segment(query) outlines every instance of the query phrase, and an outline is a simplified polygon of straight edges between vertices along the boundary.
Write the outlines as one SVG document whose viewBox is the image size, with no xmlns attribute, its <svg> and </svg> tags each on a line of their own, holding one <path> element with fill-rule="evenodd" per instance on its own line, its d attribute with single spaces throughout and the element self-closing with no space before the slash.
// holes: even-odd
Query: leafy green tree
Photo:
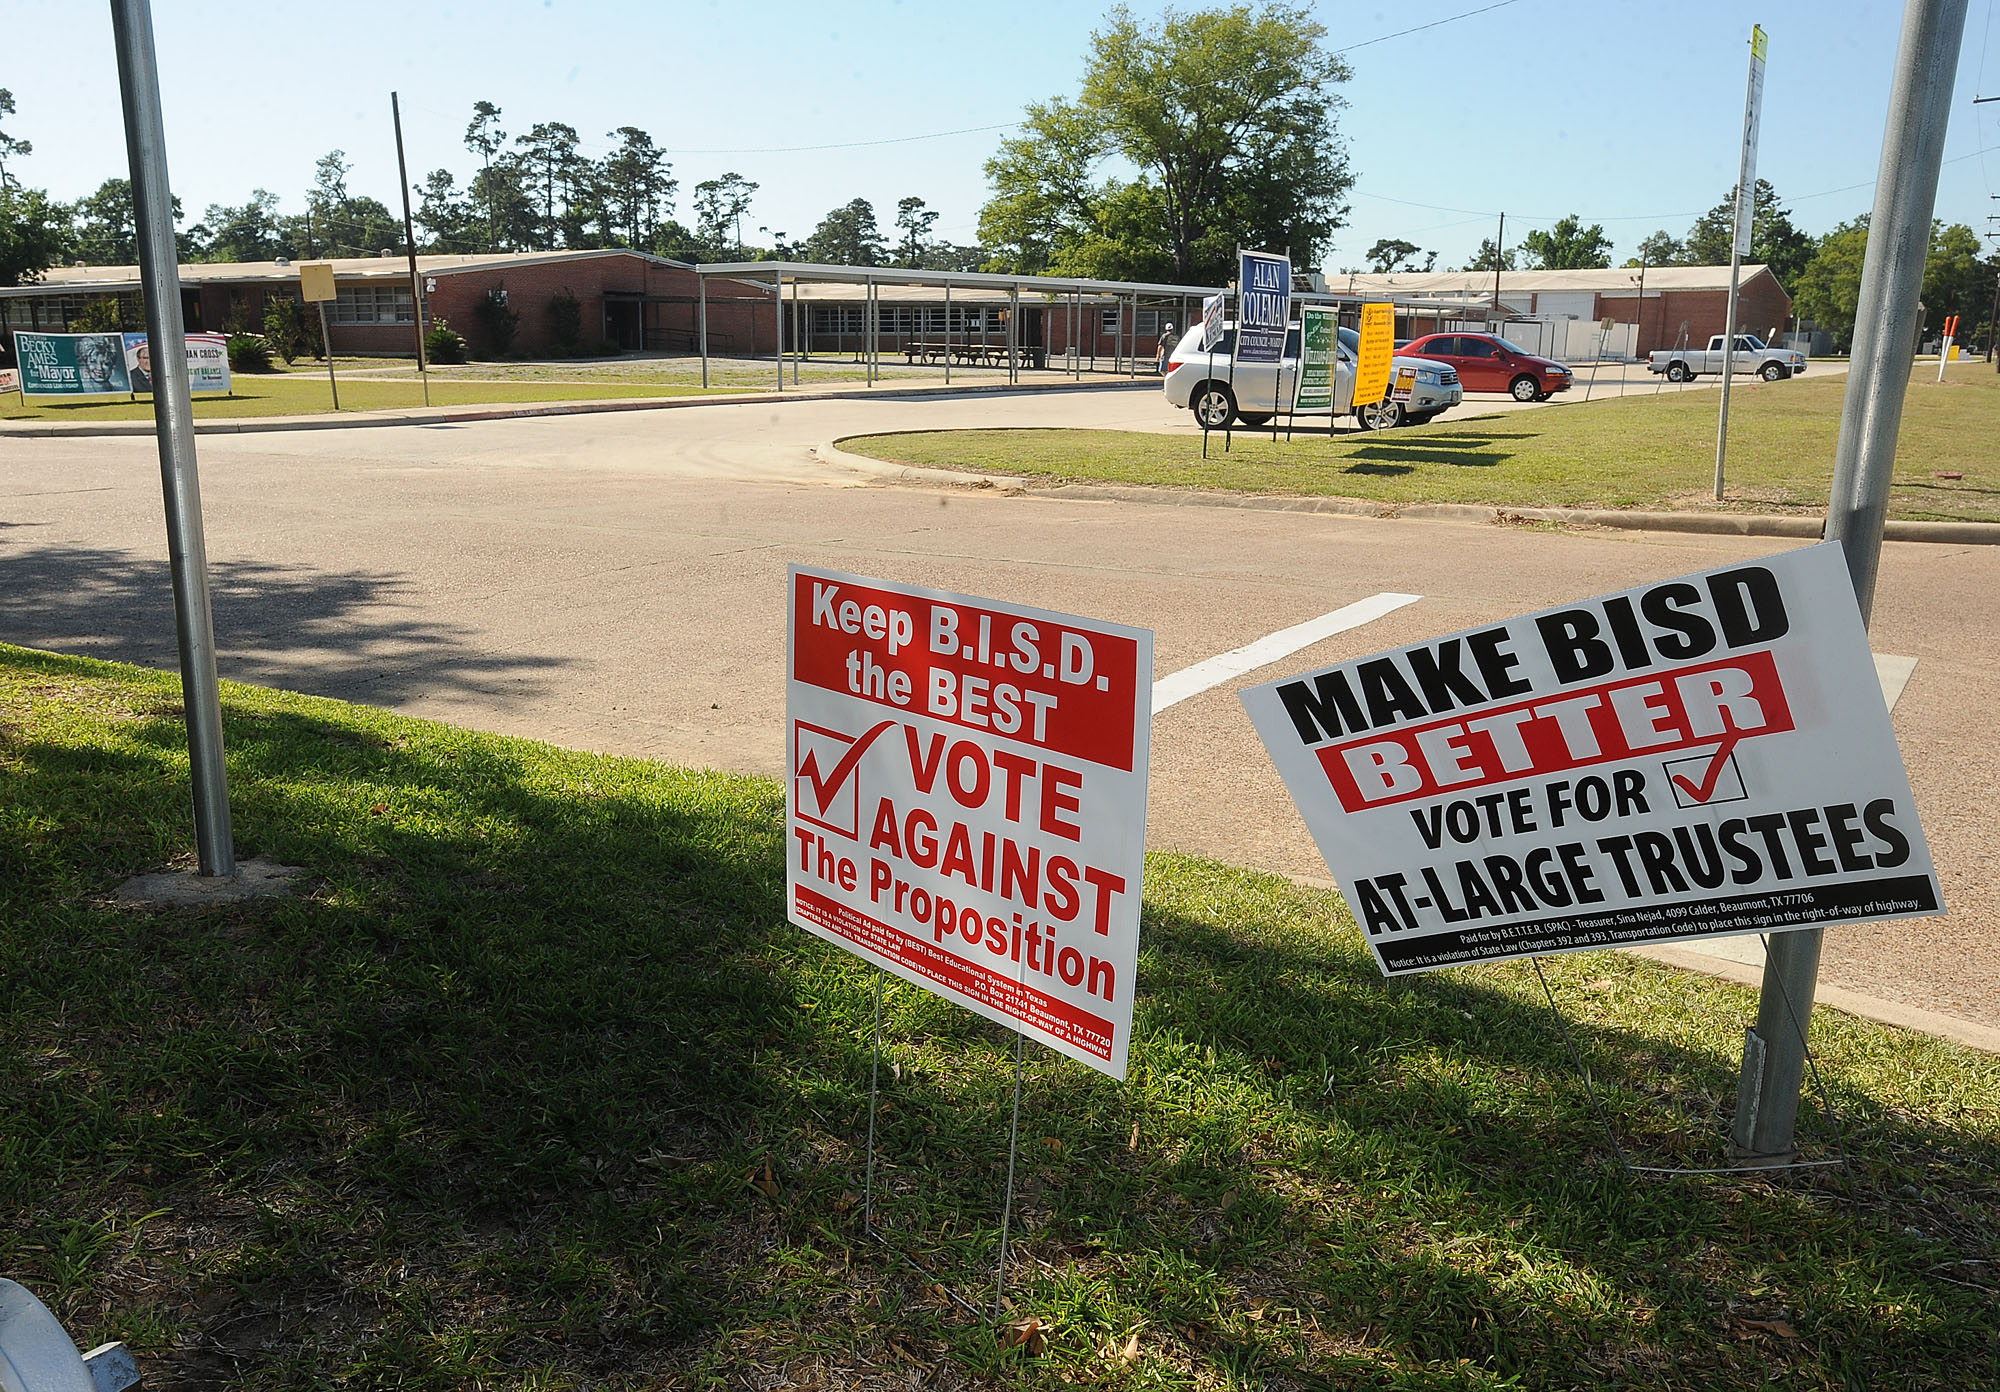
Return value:
<svg viewBox="0 0 2000 1392">
<path fill-rule="evenodd" d="M 750 207 L 759 185 L 732 171 L 696 185 L 693 202 L 696 219 L 695 234 L 712 259 L 718 259 L 733 246 L 733 259 L 742 259 L 741 220 Z"/>
<path fill-rule="evenodd" d="M 21 285 L 39 281 L 43 272 L 64 259 L 70 246 L 70 223 L 67 207 L 49 199 L 44 191 L 24 188 L 16 184 L 0 183 L 0 285 Z"/>
<path fill-rule="evenodd" d="M 874 266 L 884 264 L 884 243 L 871 202 L 857 197 L 826 215 L 806 243 L 809 260 L 830 264 Z"/>
<path fill-rule="evenodd" d="M 558 121 L 535 124 L 527 134 L 516 137 L 515 142 L 525 168 L 531 173 L 533 188 L 541 204 L 540 250 L 557 248 L 564 224 L 558 215 L 559 200 L 566 213 L 569 193 L 579 171 L 578 135 L 573 127 Z"/>
<path fill-rule="evenodd" d="M 1815 252 L 1814 240 L 1792 224 L 1788 211 L 1780 206 L 1778 196 L 1769 181 L 1759 179 L 1754 189 L 1751 248 L 1747 262 L 1767 265 L 1781 284 L 1791 290 Z M 1733 185 L 1727 197 L 1703 216 L 1691 227 L 1685 240 L 1683 265 L 1726 265 L 1730 262 L 1734 229 L 1736 191 Z"/>
<path fill-rule="evenodd" d="M 1415 259 L 1422 249 L 1415 244 L 1401 239 L 1380 239 L 1365 254 L 1372 272 L 1377 273 L 1431 271 L 1435 266 L 1438 254 L 1434 251 L 1426 253 L 1425 263 L 1419 266 Z"/>
<path fill-rule="evenodd" d="M 95 192 L 80 199 L 71 208 L 74 255 L 92 265 L 128 265 L 136 263 L 136 214 L 130 183 L 124 178 L 111 178 L 104 181 Z M 180 200 L 175 196 L 172 201 L 172 217 L 176 224 L 184 218 Z M 184 233 L 178 239 L 183 254 L 190 250 Z"/>
<path fill-rule="evenodd" d="M 1333 121 L 1348 70 L 1323 44 L 1325 30 L 1306 10 L 1279 3 L 1166 13 L 1156 24 L 1141 23 L 1123 4 L 1113 8 L 1093 37 L 1079 96 L 1029 105 L 1020 134 L 1003 142 L 986 167 L 992 195 L 981 212 L 980 232 L 999 268 L 1031 272 L 1140 274 L 1140 267 L 1161 266 L 1176 280 L 1218 282 L 1231 277 L 1238 245 L 1288 251 L 1299 264 L 1316 264 L 1347 212 L 1343 199 L 1353 180 Z M 1138 171 L 1133 180 L 1099 174 L 1108 159 Z"/>
<path fill-rule="evenodd" d="M 1467 271 L 1492 271 L 1495 267 L 1496 257 L 1500 257 L 1500 269 L 1505 270 L 1517 270 L 1516 250 L 1509 248 L 1503 255 L 1497 252 L 1494 239 L 1489 237 L 1484 239 L 1475 255 L 1463 269 Z"/>
<path fill-rule="evenodd" d="M 470 193 L 471 203 L 488 211 L 488 248 L 496 250 L 533 250 L 540 245 L 542 222 L 530 186 L 530 170 L 523 160 L 510 152 L 474 175 Z"/>
<path fill-rule="evenodd" d="M 1930 326 L 1940 328 L 1946 315 L 1959 315 L 1959 342 L 1968 342 L 1979 335 L 1991 311 L 1996 261 L 1982 260 L 1979 238 L 1970 226 L 1960 223 L 1944 225 L 1934 220 L 1931 242 L 1926 261 L 1922 295 Z"/>
<path fill-rule="evenodd" d="M 1960 340 L 1968 341 L 1981 334 L 1990 316 L 1995 274 L 2000 274 L 2000 257 L 1981 259 L 1978 237 L 1968 225 L 1933 221 L 1921 292 L 1928 326 L 1939 327 L 1947 315 L 1960 315 Z M 1832 334 L 1837 352 L 1851 349 L 1868 238 L 1867 214 L 1841 224 L 1819 240 L 1815 253 L 1800 275 L 1794 298 L 1794 311 Z"/>
<path fill-rule="evenodd" d="M 646 131 L 626 125 L 610 133 L 621 142 L 601 164 L 600 179 L 609 219 L 625 246 L 642 249 L 648 245 L 664 211 L 670 211 L 677 185 L 665 156 Z"/>
<path fill-rule="evenodd" d="M 418 186 L 418 205 L 413 219 L 424 231 L 424 250 L 440 253 L 472 253 L 488 245 L 489 224 L 481 208 L 459 193 L 454 176 L 441 167 L 426 174 Z"/>
<path fill-rule="evenodd" d="M 1685 264 L 1685 248 L 1681 242 L 1662 229 L 1655 232 L 1640 240 L 1637 247 L 1638 255 L 1627 260 L 1624 264 L 1629 267 L 1648 266 L 1672 266 Z"/>
<path fill-rule="evenodd" d="M 20 188 L 19 181 L 7 171 L 7 161 L 11 158 L 29 156 L 33 149 L 32 142 L 7 135 L 4 131 L 0 131 L 0 188 Z M 0 88 L 0 117 L 12 117 L 16 112 L 15 98 L 8 89 Z"/>
<path fill-rule="evenodd" d="M 250 200 L 241 206 L 210 205 L 203 214 L 200 226 L 205 238 L 204 260 L 219 262 L 270 260 L 281 254 L 296 254 L 299 249 L 287 234 L 277 214 L 280 198 L 266 189 L 253 189 Z"/>
<path fill-rule="evenodd" d="M 1573 214 L 1561 218 L 1551 230 L 1531 230 L 1523 239 L 1521 246 L 1531 269 L 1555 270 L 1604 268 L 1610 265 L 1611 242 L 1599 224 L 1582 227 L 1579 216 Z"/>
<path fill-rule="evenodd" d="M 928 209 L 923 198 L 912 196 L 899 200 L 895 224 L 900 234 L 897 246 L 897 264 L 906 267 L 919 267 L 925 264 L 925 255 L 931 243 L 931 232 L 939 218 L 939 213 Z"/>
<path fill-rule="evenodd" d="M 499 250 L 499 219 L 496 190 L 490 176 L 494 157 L 504 146 L 507 136 L 499 124 L 501 109 L 489 101 L 481 100 L 474 103 L 474 115 L 466 130 L 464 142 L 468 149 L 482 157 L 482 177 L 476 187 L 484 193 L 483 205 L 487 214 L 487 249 Z"/>
</svg>

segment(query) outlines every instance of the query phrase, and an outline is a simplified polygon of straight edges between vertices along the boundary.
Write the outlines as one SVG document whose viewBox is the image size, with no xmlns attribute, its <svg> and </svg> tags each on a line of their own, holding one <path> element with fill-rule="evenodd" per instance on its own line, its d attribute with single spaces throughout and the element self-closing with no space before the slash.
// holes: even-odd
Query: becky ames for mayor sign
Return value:
<svg viewBox="0 0 2000 1392">
<path fill-rule="evenodd" d="M 1117 1078 L 1125 1075 L 1135 985 L 1150 740 L 1151 633 L 1005 603 L 795 566 L 790 574 L 788 893 L 792 921 L 890 971 Z"/>
<path fill-rule="evenodd" d="M 1386 974 L 1544 953 L 1937 914 L 1943 904 L 1838 544 L 1824 544 L 1554 609 L 1250 689 L 1242 699 Z"/>
</svg>

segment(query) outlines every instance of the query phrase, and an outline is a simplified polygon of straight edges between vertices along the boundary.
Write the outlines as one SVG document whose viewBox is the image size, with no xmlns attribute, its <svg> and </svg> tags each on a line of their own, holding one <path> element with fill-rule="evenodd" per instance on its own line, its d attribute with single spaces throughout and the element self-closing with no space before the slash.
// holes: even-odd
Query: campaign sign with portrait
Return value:
<svg viewBox="0 0 2000 1392">
<path fill-rule="evenodd" d="M 120 333 L 50 334 L 19 331 L 15 336 L 23 396 L 76 396 L 127 393 L 131 390 Z"/>
</svg>

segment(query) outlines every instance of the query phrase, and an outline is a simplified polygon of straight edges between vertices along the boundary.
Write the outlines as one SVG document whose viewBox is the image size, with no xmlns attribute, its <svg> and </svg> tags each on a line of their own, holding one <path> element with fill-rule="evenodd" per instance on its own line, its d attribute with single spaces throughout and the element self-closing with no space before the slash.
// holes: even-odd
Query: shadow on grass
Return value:
<svg viewBox="0 0 2000 1392">
<path fill-rule="evenodd" d="M 393 574 L 212 560 L 209 569 L 222 676 L 384 706 L 423 694 L 531 698 L 542 690 L 541 676 L 559 663 L 557 659 L 489 654 L 473 646 L 470 632 L 443 621 L 414 617 L 407 603 L 417 589 L 414 580 Z M 171 670 L 178 664 L 170 574 L 166 562 L 108 548 L 39 546 L 0 550 L 0 640 Z"/>
<path fill-rule="evenodd" d="M 1386 988 L 1325 897 L 1200 862 L 1157 861 L 1149 885 L 1131 1078 L 1121 1086 L 1033 1048 L 1024 1116 L 1015 1301 L 1056 1318 L 1057 1344 L 1028 1364 L 857 1237 L 874 976 L 783 921 L 782 795 L 774 785 L 559 751 L 235 688 L 225 698 L 239 848 L 304 866 L 313 878 L 300 900 L 199 918 L 113 911 L 89 896 L 185 846 L 186 773 L 173 678 L 118 674 L 120 708 L 95 725 L 0 723 L 0 1006 L 10 1062 L 0 1073 L 1 1263 L 54 1301 L 79 1337 L 128 1337 L 144 1354 L 150 1386 L 640 1386 L 677 1374 L 752 1387 L 756 1369 L 908 1369 L 919 1360 L 1020 1387 L 1107 1373 L 1098 1341 L 1139 1329 L 1156 1384 L 1360 1386 L 1754 1386 L 1768 1373 L 1837 1384 L 1856 1355 L 1910 1387 L 1944 1386 L 1993 1337 L 1993 1310 L 1976 1292 L 1921 1278 L 1929 1264 L 1980 1254 L 1979 1201 L 1955 1199 L 2000 1151 L 1858 1094 L 1842 1097 L 1861 1183 L 1630 1183 L 1612 1168 L 1547 1010 L 1467 973 Z M 900 983 L 888 990 L 879 1202 L 888 1229 L 975 1302 L 988 1298 L 1011 1082 L 1004 1032 Z M 1628 1144 L 1679 1157 L 1708 1139 L 1734 1085 L 1725 1030 L 1711 1049 L 1581 1021 L 1578 1038 Z M 0 654 L 0 686 L 95 688 L 105 670 L 63 658 Z M 1558 986 L 1574 996 L 1602 973 L 1636 989 L 1683 979 L 1626 957 L 1555 963 Z M 1793 1322 L 1797 1341 L 1727 1324 L 1729 1299 L 1743 1318 Z"/>
</svg>

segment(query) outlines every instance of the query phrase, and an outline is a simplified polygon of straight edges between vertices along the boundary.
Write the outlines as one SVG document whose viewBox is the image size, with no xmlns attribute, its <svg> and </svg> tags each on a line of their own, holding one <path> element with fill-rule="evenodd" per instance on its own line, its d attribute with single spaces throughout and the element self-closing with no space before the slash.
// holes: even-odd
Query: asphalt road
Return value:
<svg viewBox="0 0 2000 1392">
<path fill-rule="evenodd" d="M 1161 676 L 1382 591 L 1416 593 L 1422 600 L 1173 706 L 1156 723 L 1150 842 L 1289 873 L 1326 873 L 1232 694 L 1243 684 L 1591 594 L 1785 548 L 1773 539 L 1539 530 L 877 487 L 814 462 L 810 445 L 855 431 L 997 425 L 1187 428 L 1150 390 L 922 400 L 841 400 L 418 427 L 202 438 L 201 465 L 223 674 L 580 747 L 772 774 L 782 769 L 783 566 L 804 561 L 1152 627 Z M 1885 550 L 1874 645 L 1920 660 L 1894 717 L 1952 913 L 1948 919 L 1837 929 L 1829 937 L 1826 980 L 1868 994 L 2000 1026 L 1999 839 L 1990 806 L 2000 755 L 1987 713 L 2000 675 L 2000 547 L 1891 544 Z M 150 439 L 0 441 L 0 639 L 170 668 L 175 663 L 157 458 Z"/>
</svg>

